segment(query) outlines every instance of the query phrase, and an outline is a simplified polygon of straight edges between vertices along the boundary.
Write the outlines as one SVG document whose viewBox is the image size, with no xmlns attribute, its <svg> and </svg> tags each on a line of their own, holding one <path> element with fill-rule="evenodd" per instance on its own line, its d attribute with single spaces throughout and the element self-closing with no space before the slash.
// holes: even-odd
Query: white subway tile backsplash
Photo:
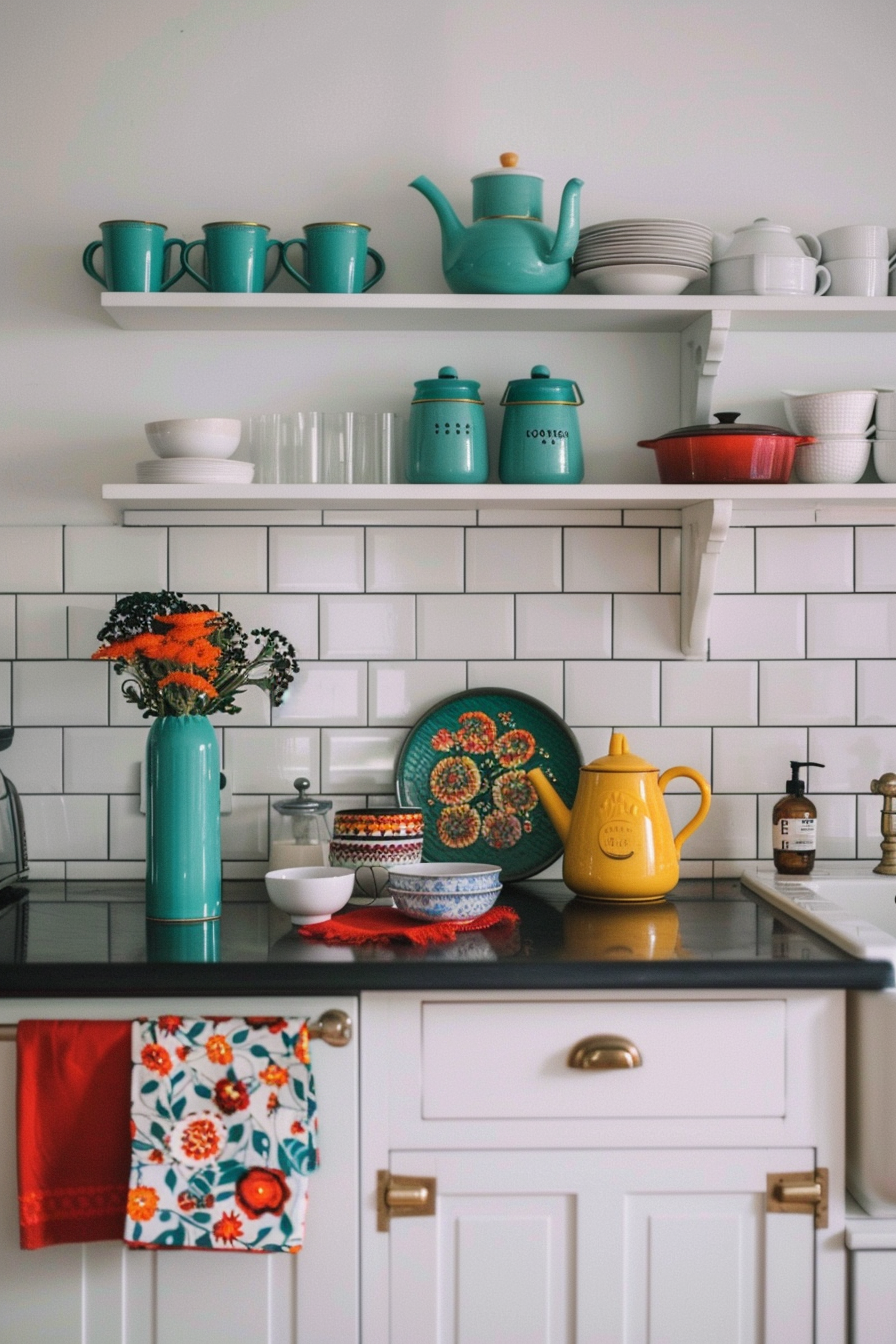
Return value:
<svg viewBox="0 0 896 1344">
<path fill-rule="evenodd" d="M 715 584 L 715 593 L 752 593 L 755 587 L 754 576 L 754 528 L 732 527 L 729 531 L 717 561 Z M 661 578 L 660 589 L 664 592 L 679 592 L 680 587 L 681 529 L 662 528 L 661 533 Z"/>
<path fill-rule="evenodd" d="M 120 592 L 161 590 L 167 588 L 167 530 L 163 528 L 127 528 L 108 526 L 68 526 L 65 530 L 65 584 L 67 592 Z M 191 584 L 172 584 L 173 587 L 197 586 L 194 579 Z"/>
<path fill-rule="evenodd" d="M 466 587 L 468 592 L 545 592 L 560 591 L 562 587 L 562 531 L 558 528 L 522 527 L 486 528 L 468 529 L 466 536 Z"/>
<path fill-rule="evenodd" d="M 364 592 L 364 530 L 360 528 L 331 528 L 271 528 L 270 533 L 270 588 L 272 592 Z"/>
<path fill-rule="evenodd" d="M 11 671 L 12 666 L 9 662 L 0 663 L 0 723 L 7 725 L 12 721 L 12 700 L 11 689 L 12 675 Z"/>
<path fill-rule="evenodd" d="M 721 793 L 750 793 L 771 792 L 778 788 L 782 793 L 784 784 L 789 775 L 789 760 L 807 760 L 807 730 L 803 727 L 769 728 L 720 728 L 713 730 L 713 789 Z"/>
<path fill-rule="evenodd" d="M 63 584 L 62 526 L 2 526 L 0 530 L 0 591 L 8 593 L 39 592 L 61 592 Z"/>
<path fill-rule="evenodd" d="M 219 592 L 264 592 L 267 587 L 267 532 L 264 528 L 234 527 L 173 527 L 169 529 L 169 587 L 177 591 L 204 589 Z"/>
<path fill-rule="evenodd" d="M 514 599 L 512 595 L 467 595 L 422 595 L 417 598 L 417 657 L 425 659 L 499 659 L 512 657 L 514 652 Z"/>
<path fill-rule="evenodd" d="M 373 595 L 359 596 L 321 595 L 320 600 L 320 658 L 338 660 L 410 658 L 415 657 L 415 598 L 411 595 Z"/>
<path fill-rule="evenodd" d="M 408 731 L 404 728 L 390 729 L 323 729 L 321 736 L 321 791 L 327 795 L 333 793 L 388 793 L 393 789 L 396 758 Z"/>
<path fill-rule="evenodd" d="M 64 789 L 66 793 L 137 793 L 140 786 L 140 763 L 144 759 L 148 724 L 143 728 L 121 728 L 115 727 L 93 728 L 68 728 L 63 729 Z"/>
<path fill-rule="evenodd" d="M 466 664 L 456 661 L 408 662 L 371 663 L 369 671 L 369 721 L 372 726 L 413 725 L 421 715 L 433 705 L 448 696 L 462 692 L 466 687 Z"/>
<path fill-rule="evenodd" d="M 581 727 L 574 730 L 586 763 L 607 755 L 612 731 L 625 733 L 630 751 L 647 760 L 661 772 L 677 765 L 687 765 L 701 774 L 711 784 L 712 766 L 712 729 L 700 727 L 666 727 L 626 726 L 619 724 L 612 727 Z M 694 792 L 696 785 L 685 778 L 678 778 L 669 783 L 666 793 Z"/>
<path fill-rule="evenodd" d="M 817 660 L 800 665 L 793 662 L 766 661 L 760 665 L 760 717 L 763 724 L 773 725 L 780 724 L 833 725 L 854 723 L 856 708 L 855 662 Z"/>
<path fill-rule="evenodd" d="M 368 592 L 462 592 L 464 588 L 464 533 L 462 528 L 441 528 L 437 531 L 427 527 L 398 527 L 394 528 L 369 528 L 367 532 L 366 555 L 366 587 Z"/>
<path fill-rule="evenodd" d="M 67 655 L 67 615 L 65 598 L 61 595 L 36 595 L 22 594 L 17 599 L 17 656 L 22 659 L 64 659 Z"/>
<path fill-rule="evenodd" d="M 648 595 L 617 593 L 613 599 L 613 658 L 653 658 L 678 659 L 682 657 L 680 642 L 680 598 L 672 594 L 655 594 Z"/>
<path fill-rule="evenodd" d="M 270 804 L 268 796 L 234 796 L 232 813 L 221 816 L 221 837 L 222 857 L 223 861 L 267 861 L 269 853 L 269 826 Z"/>
<path fill-rule="evenodd" d="M 296 724 L 364 725 L 367 718 L 367 664 L 363 662 L 302 663 L 300 671 L 289 687 L 281 705 L 273 710 L 273 724 L 281 726 Z"/>
<path fill-rule="evenodd" d="M 853 589 L 853 529 L 845 527 L 774 527 L 756 529 L 756 592 L 798 593 L 815 592 L 847 592 Z"/>
<path fill-rule="evenodd" d="M 18 662 L 13 665 L 13 722 L 18 726 L 65 725 L 105 725 L 108 720 L 108 668 L 106 662 L 88 663 L 46 661 L 42 662 Z"/>
<path fill-rule="evenodd" d="M 665 725 L 754 725 L 757 721 L 758 685 L 757 664 L 753 662 L 712 662 L 683 661 L 663 663 L 662 668 L 662 720 Z"/>
<path fill-rule="evenodd" d="M 821 860 L 836 860 L 856 858 L 856 797 L 851 794 L 820 794 L 813 798 L 818 814 L 816 859 Z M 775 803 L 784 793 L 783 784 L 777 794 L 760 795 L 758 801 L 758 858 L 769 859 L 773 857 L 772 814 Z"/>
<path fill-rule="evenodd" d="M 0 768 L 13 782 L 20 793 L 61 793 L 63 788 L 62 775 L 62 745 L 63 729 L 54 727 L 46 728 L 17 728 L 12 743 L 4 752 L 0 761 Z"/>
<path fill-rule="evenodd" d="M 1 595 L 0 600 L 0 659 L 13 659 L 16 655 L 16 608 L 17 600 L 15 595 Z"/>
<path fill-rule="evenodd" d="M 69 861 L 66 865 L 66 877 L 69 882 L 86 881 L 113 881 L 117 882 L 142 880 L 145 874 L 145 863 L 141 861 L 105 861 L 89 860 L 87 861 Z M 78 899 L 70 895 L 68 899 Z M 115 916 L 113 911 L 113 921 Z"/>
<path fill-rule="evenodd" d="M 139 795 L 111 795 L 109 802 L 109 856 L 111 860 L 138 861 L 146 859 L 146 817 L 139 810 Z"/>
<path fill-rule="evenodd" d="M 299 659 L 318 659 L 318 601 L 315 596 L 301 595 L 254 594 L 250 596 L 223 591 L 220 595 L 220 610 L 232 613 L 247 633 L 254 629 L 266 628 L 279 631 L 292 643 Z"/>
<path fill-rule="evenodd" d="M 235 703 L 239 711 L 235 718 L 215 718 L 212 722 L 233 724 L 243 727 L 260 727 L 269 726 L 271 722 L 272 710 L 269 694 L 257 685 L 251 685 L 239 692 L 236 697 Z"/>
<path fill-rule="evenodd" d="M 297 777 L 309 778 L 312 793 L 319 789 L 319 730 L 278 727 L 266 729 L 228 727 L 224 731 L 224 767 L 229 777 L 234 794 L 261 793 L 284 793 L 289 791 Z"/>
<path fill-rule="evenodd" d="M 886 526 L 882 527 L 856 527 L 855 532 L 855 587 L 857 592 L 893 592 L 896 588 L 896 528 Z"/>
<path fill-rule="evenodd" d="M 809 658 L 875 658 L 896 656 L 896 595 L 876 594 L 851 594 L 847 595 L 811 595 L 807 597 L 807 652 Z"/>
<path fill-rule="evenodd" d="M 659 724 L 660 666 L 659 662 L 614 660 L 610 661 L 567 661 L 566 666 L 565 693 L 565 719 L 571 725 L 588 725 L 598 721 L 655 726 Z"/>
<path fill-rule="evenodd" d="M 857 797 L 857 858 L 880 861 L 882 852 L 881 847 L 882 836 L 881 827 L 882 806 L 883 800 L 881 796 L 864 793 Z"/>
<path fill-rule="evenodd" d="M 757 857 L 757 800 L 754 794 L 716 795 L 706 819 L 684 844 L 681 858 L 688 860 L 708 859 L 750 859 Z M 673 794 L 667 789 L 666 801 L 674 833 L 678 833 L 697 811 L 698 797 L 694 791 L 688 796 Z"/>
<path fill-rule="evenodd" d="M 610 658 L 612 645 L 612 596 L 604 594 L 581 594 L 565 593 L 556 595 L 524 594 L 516 596 L 516 658 L 521 659 L 559 659 L 568 658 L 589 659 Z"/>
<path fill-rule="evenodd" d="M 894 692 L 894 668 L 890 660 L 857 661 L 857 723 L 861 725 L 896 724 L 896 696 Z"/>
<path fill-rule="evenodd" d="M 36 860 L 47 859 L 105 859 L 107 855 L 108 833 L 107 823 L 108 801 L 106 795 L 23 795 L 22 799 L 29 855 Z"/>
<path fill-rule="evenodd" d="M 471 661 L 468 665 L 468 684 L 471 689 L 492 687 L 501 688 L 532 696 L 546 704 L 562 717 L 564 704 L 563 663 L 558 661 L 516 659 L 512 661 Z"/>
<path fill-rule="evenodd" d="M 809 758 L 824 765 L 824 771 L 810 771 L 810 784 L 806 792 L 863 793 L 870 790 L 870 780 L 896 768 L 896 728 L 858 727 L 854 728 L 810 728 L 809 733 Z"/>
<path fill-rule="evenodd" d="M 66 595 L 68 643 L 68 658 L 88 659 L 99 646 L 98 632 L 105 623 L 116 601 L 115 593 L 110 592 L 102 594 L 70 594 Z"/>
<path fill-rule="evenodd" d="M 713 600 L 710 628 L 710 654 L 713 661 L 730 659 L 803 658 L 805 654 L 805 597 L 801 595 L 718 595 Z"/>
<path fill-rule="evenodd" d="M 564 587 L 566 591 L 613 592 L 657 592 L 659 587 L 659 533 L 657 528 L 627 528 L 621 529 L 590 528 L 586 529 L 566 528 L 564 540 Z"/>
</svg>

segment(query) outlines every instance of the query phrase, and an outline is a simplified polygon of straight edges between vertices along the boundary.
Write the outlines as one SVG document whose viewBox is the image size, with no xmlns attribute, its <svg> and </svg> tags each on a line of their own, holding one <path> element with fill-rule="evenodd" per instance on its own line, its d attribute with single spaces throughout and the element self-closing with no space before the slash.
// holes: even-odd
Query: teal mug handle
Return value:
<svg viewBox="0 0 896 1344">
<path fill-rule="evenodd" d="M 175 273 L 162 283 L 161 288 L 163 292 L 167 290 L 185 275 L 184 255 L 185 241 L 179 238 L 172 238 L 167 240 L 164 245 L 164 253 L 163 274 L 168 262 L 169 255 L 169 251 L 173 246 L 178 245 L 181 250 L 180 267 Z"/>
<path fill-rule="evenodd" d="M 84 268 L 88 275 L 95 280 L 104 288 L 106 288 L 106 283 L 103 277 L 100 276 L 93 266 L 92 259 L 98 249 L 102 247 L 102 240 L 95 240 L 88 245 L 85 250 L 82 257 L 82 263 Z"/>
<path fill-rule="evenodd" d="M 284 263 L 284 245 L 278 240 L 270 239 L 266 245 L 266 258 L 271 248 L 278 248 L 278 255 L 277 262 L 270 276 L 264 283 L 263 290 L 267 290 L 279 273 Z"/>
<path fill-rule="evenodd" d="M 188 258 L 193 248 L 200 245 L 204 246 L 205 239 L 197 239 L 183 247 L 181 258 L 182 269 L 181 274 L 188 274 L 207 290 L 211 288 L 210 283 L 190 266 Z"/>
<path fill-rule="evenodd" d="M 368 247 L 368 256 L 374 259 L 375 267 L 373 276 L 363 285 L 362 292 L 366 292 L 376 284 L 385 274 L 386 266 L 381 254 L 371 247 Z"/>
<path fill-rule="evenodd" d="M 291 246 L 296 244 L 303 248 L 303 251 L 307 260 L 307 246 L 306 241 L 302 238 L 294 238 L 282 243 L 281 248 L 281 255 L 283 268 L 306 290 L 310 291 L 310 285 L 306 278 L 292 267 L 286 255 L 287 249 Z"/>
</svg>

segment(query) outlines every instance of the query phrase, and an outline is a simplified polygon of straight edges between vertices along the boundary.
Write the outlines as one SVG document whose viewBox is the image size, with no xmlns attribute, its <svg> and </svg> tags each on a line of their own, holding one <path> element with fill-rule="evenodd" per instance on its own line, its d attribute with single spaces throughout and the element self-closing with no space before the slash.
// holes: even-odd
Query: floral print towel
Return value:
<svg viewBox="0 0 896 1344">
<path fill-rule="evenodd" d="M 318 1166 L 317 1121 L 306 1021 L 277 1018 L 195 1019 L 165 1016 L 132 1023 L 131 1164 L 124 1240 L 136 1248 L 180 1247 L 240 1251 L 299 1251 L 303 1238 L 309 1173 Z"/>
</svg>

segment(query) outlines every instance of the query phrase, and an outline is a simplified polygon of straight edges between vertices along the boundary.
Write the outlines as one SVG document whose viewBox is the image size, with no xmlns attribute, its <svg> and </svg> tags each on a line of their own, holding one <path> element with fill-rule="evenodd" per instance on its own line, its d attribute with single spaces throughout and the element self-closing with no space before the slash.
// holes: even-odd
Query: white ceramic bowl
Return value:
<svg viewBox="0 0 896 1344">
<path fill-rule="evenodd" d="M 265 877 L 266 890 L 273 904 L 289 914 L 293 924 L 302 925 L 324 922 L 347 903 L 354 887 L 355 873 L 353 869 L 322 867 L 294 867 L 269 871 Z"/>
<path fill-rule="evenodd" d="M 693 266 L 645 262 L 641 263 L 602 265 L 577 271 L 577 279 L 600 294 L 617 294 L 678 295 L 693 281 L 706 276 L 706 269 Z"/>
<path fill-rule="evenodd" d="M 487 891 L 456 893 L 415 892 L 400 890 L 391 885 L 389 890 L 396 907 L 405 914 L 425 922 L 466 922 L 480 917 L 494 905 L 501 890 L 500 886 Z"/>
<path fill-rule="evenodd" d="M 883 483 L 896 483 L 896 437 L 889 439 L 877 439 L 873 445 L 874 466 L 878 476 Z"/>
<path fill-rule="evenodd" d="M 241 438 L 242 424 L 240 420 L 228 418 L 187 418 L 148 422 L 145 426 L 146 436 L 155 454 L 161 458 L 173 458 L 182 457 L 227 459 L 236 451 Z"/>
<path fill-rule="evenodd" d="M 875 419 L 878 435 L 896 433 L 896 391 L 890 390 L 879 390 L 877 397 Z"/>
<path fill-rule="evenodd" d="M 849 390 L 838 392 L 803 394 L 784 391 L 785 409 L 789 424 L 796 434 L 828 437 L 833 435 L 848 436 L 859 436 L 866 431 L 874 412 L 877 395 L 875 390 Z"/>
<path fill-rule="evenodd" d="M 798 446 L 795 453 L 794 467 L 797 478 L 803 483 L 820 483 L 843 484 L 859 482 L 870 459 L 871 443 L 866 438 L 840 438 L 819 439 L 813 443 Z"/>
</svg>

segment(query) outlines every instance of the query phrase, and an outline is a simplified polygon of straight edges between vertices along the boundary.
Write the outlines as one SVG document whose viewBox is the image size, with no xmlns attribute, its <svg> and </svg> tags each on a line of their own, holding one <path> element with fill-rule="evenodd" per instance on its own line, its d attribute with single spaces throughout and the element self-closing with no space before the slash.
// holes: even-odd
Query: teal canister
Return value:
<svg viewBox="0 0 896 1344">
<path fill-rule="evenodd" d="M 221 910 L 220 776 L 218 743 L 213 727 L 203 714 L 157 717 L 150 730 L 146 748 L 147 851 L 146 914 L 148 919 L 184 922 L 219 918 Z"/>
<path fill-rule="evenodd" d="M 438 378 L 420 380 L 415 383 L 415 395 L 411 405 L 407 473 L 408 482 L 426 484 L 476 484 L 488 481 L 489 467 L 485 415 L 478 382 L 459 378 L 455 368 L 446 366 L 439 370 Z"/>
<path fill-rule="evenodd" d="M 547 367 L 538 365 L 532 368 L 530 378 L 510 380 L 501 403 L 505 407 L 500 447 L 499 478 L 503 484 L 575 484 L 583 481 L 584 465 L 577 408 L 584 402 L 577 382 L 552 377 Z"/>
</svg>

